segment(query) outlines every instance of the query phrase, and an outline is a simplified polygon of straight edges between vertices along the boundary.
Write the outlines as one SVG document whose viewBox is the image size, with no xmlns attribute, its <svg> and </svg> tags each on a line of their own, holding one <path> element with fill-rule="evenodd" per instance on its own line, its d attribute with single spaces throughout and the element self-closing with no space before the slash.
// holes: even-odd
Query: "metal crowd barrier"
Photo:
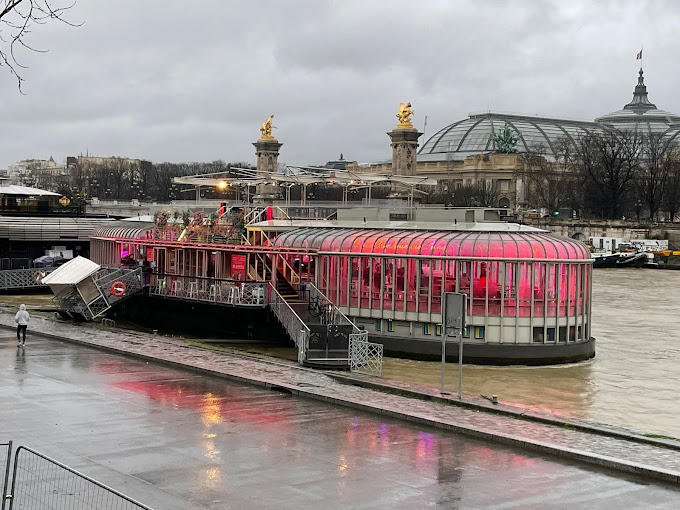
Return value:
<svg viewBox="0 0 680 510">
<path fill-rule="evenodd" d="M 88 510 L 92 509 L 103 510 L 152 510 L 151 508 L 55 460 L 24 446 L 20 446 L 16 449 L 10 492 L 5 491 L 2 506 L 5 510 L 5 503 L 9 501 L 9 510 Z M 7 462 L 6 481 L 10 470 L 9 461 Z"/>
<path fill-rule="evenodd" d="M 383 348 L 383 344 L 373 343 L 368 341 L 368 331 L 362 331 L 358 333 L 353 333 L 349 335 L 349 349 L 350 371 L 380 377 L 382 368 Z"/>
</svg>

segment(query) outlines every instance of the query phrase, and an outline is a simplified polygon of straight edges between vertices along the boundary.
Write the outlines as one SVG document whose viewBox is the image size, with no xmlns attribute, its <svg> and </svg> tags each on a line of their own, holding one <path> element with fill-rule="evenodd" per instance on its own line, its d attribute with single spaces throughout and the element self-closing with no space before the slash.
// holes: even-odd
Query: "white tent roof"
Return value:
<svg viewBox="0 0 680 510">
<path fill-rule="evenodd" d="M 79 256 L 66 263 L 47 275 L 42 279 L 42 283 L 49 285 L 75 285 L 99 270 L 101 266 L 86 258 Z"/>
<path fill-rule="evenodd" d="M 16 195 L 37 196 L 60 196 L 60 194 L 48 191 L 35 188 L 15 185 L 8 186 L 0 186 L 0 194 Z"/>
</svg>

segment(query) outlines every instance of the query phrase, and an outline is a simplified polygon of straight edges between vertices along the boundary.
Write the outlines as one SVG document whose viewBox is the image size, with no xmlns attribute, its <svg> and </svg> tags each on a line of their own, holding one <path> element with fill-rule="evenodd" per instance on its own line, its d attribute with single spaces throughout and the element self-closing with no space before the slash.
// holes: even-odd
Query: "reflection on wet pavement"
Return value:
<svg viewBox="0 0 680 510">
<path fill-rule="evenodd" d="M 677 490 L 643 484 L 535 456 L 436 431 L 291 396 L 164 367 L 79 346 L 36 338 L 21 354 L 11 338 L 0 339 L 0 400 L 5 411 L 0 416 L 4 436 L 42 451 L 158 509 L 361 508 L 607 508 L 616 507 L 673 508 L 679 497 Z"/>
</svg>

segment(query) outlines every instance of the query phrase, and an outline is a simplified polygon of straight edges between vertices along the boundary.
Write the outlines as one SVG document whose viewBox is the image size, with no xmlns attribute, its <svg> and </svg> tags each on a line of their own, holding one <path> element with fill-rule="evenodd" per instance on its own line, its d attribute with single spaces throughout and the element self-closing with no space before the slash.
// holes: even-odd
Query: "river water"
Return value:
<svg viewBox="0 0 680 510">
<path fill-rule="evenodd" d="M 500 401 L 540 411 L 620 426 L 644 433 L 680 437 L 680 275 L 680 271 L 641 269 L 595 269 L 593 283 L 592 335 L 596 338 L 596 357 L 586 362 L 544 367 L 509 366 L 499 367 L 465 365 L 463 371 L 463 392 L 472 394 L 497 395 Z M 402 360 L 386 360 L 382 376 L 392 379 L 421 382 L 439 387 L 441 364 Z M 448 364 L 446 374 L 446 391 L 457 392 L 458 377 L 457 364 Z"/>
</svg>

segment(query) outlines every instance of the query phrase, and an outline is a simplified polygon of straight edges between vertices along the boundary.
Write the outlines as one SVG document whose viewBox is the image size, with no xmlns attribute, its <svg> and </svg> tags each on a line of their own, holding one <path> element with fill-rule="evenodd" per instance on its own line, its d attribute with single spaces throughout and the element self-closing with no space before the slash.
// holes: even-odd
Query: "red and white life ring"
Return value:
<svg viewBox="0 0 680 510">
<path fill-rule="evenodd" d="M 120 281 L 115 281 L 111 286 L 110 291 L 111 295 L 113 295 L 117 297 L 121 297 L 125 293 L 126 287 L 124 283 Z"/>
</svg>

